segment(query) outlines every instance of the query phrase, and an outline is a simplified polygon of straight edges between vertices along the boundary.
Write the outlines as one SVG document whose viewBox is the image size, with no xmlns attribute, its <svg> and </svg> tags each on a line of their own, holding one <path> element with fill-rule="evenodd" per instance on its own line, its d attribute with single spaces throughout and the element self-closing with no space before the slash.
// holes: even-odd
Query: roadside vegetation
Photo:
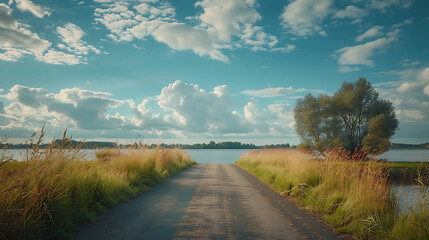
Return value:
<svg viewBox="0 0 429 240">
<path fill-rule="evenodd" d="M 89 161 L 83 159 L 79 152 L 79 147 L 68 146 L 68 140 L 64 135 L 63 140 L 59 146 L 55 141 L 45 149 L 39 149 L 37 142 L 34 146 L 32 157 L 27 161 L 20 162 L 12 161 L 7 156 L 3 155 L 0 165 L 0 239 L 53 239 L 69 237 L 74 229 L 78 226 L 95 220 L 98 216 L 119 203 L 137 196 L 155 183 L 172 175 L 196 163 L 190 159 L 190 155 L 183 152 L 179 149 L 165 149 L 159 148 L 148 150 L 133 150 L 126 154 L 114 149 L 102 149 L 97 154 L 97 159 Z M 39 144 L 43 136 L 43 130 L 38 142 Z"/>
<path fill-rule="evenodd" d="M 306 209 L 322 215 L 325 221 L 339 232 L 352 236 L 358 239 L 429 239 L 429 196 L 424 196 L 422 202 L 417 203 L 413 211 L 397 213 L 397 201 L 390 195 L 391 183 L 389 177 L 390 167 L 388 163 L 367 159 L 366 154 L 362 155 L 357 154 L 350 156 L 348 152 L 337 150 L 326 152 L 325 158 L 315 158 L 312 154 L 294 150 L 260 150 L 252 151 L 242 156 L 235 164 L 255 175 L 281 194 L 287 196 Z"/>
</svg>

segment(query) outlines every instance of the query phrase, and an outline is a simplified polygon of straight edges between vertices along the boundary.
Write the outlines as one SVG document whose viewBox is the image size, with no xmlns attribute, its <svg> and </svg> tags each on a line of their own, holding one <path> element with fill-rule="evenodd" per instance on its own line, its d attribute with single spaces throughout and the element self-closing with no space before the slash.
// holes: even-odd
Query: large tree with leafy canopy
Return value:
<svg viewBox="0 0 429 240">
<path fill-rule="evenodd" d="M 301 138 L 303 143 L 300 145 L 307 148 L 323 150 L 329 147 L 336 147 L 341 146 L 351 151 L 363 149 L 370 151 L 385 151 L 390 145 L 390 139 L 398 128 L 399 123 L 396 117 L 393 105 L 390 101 L 377 98 L 378 94 L 369 82 L 364 78 L 360 78 L 355 82 L 344 82 L 339 90 L 332 96 L 324 95 L 320 95 L 316 98 L 311 94 L 307 94 L 303 99 L 298 99 L 294 112 L 297 133 Z"/>
</svg>

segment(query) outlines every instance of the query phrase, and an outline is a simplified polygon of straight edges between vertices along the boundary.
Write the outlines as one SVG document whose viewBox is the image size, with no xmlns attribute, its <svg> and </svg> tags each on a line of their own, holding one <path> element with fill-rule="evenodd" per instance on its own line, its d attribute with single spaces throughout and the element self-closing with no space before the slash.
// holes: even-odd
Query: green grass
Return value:
<svg viewBox="0 0 429 240">
<path fill-rule="evenodd" d="M 113 150 L 103 150 L 99 160 L 83 161 L 76 159 L 77 154 L 70 154 L 70 150 L 46 149 L 35 156 L 27 162 L 8 162 L 0 166 L 0 239 L 52 239 L 69 237 L 72 231 L 78 226 L 95 220 L 98 216 L 119 203 L 135 197 L 157 182 L 179 172 L 183 169 L 196 163 L 190 159 L 190 156 L 177 149 L 135 150 L 127 154 L 111 153 L 105 154 Z"/>
<path fill-rule="evenodd" d="M 418 183 L 419 180 L 423 179 L 425 180 L 429 179 L 429 162 L 389 162 L 388 165 L 391 169 L 389 174 L 391 179 L 396 183 L 400 182 L 411 183 Z M 426 180 L 425 185 L 426 184 L 429 184 Z"/>
<path fill-rule="evenodd" d="M 391 180 L 389 178 L 390 169 L 391 165 L 381 162 L 360 160 L 357 156 L 353 161 L 347 160 L 343 153 L 336 151 L 330 152 L 325 159 L 314 159 L 311 155 L 293 150 L 277 150 L 263 150 L 253 151 L 242 156 L 235 164 L 253 174 L 272 187 L 281 194 L 289 197 L 298 204 L 321 215 L 325 221 L 339 232 L 349 235 L 357 239 L 429 239 L 429 224 L 428 211 L 424 202 L 417 211 L 410 213 L 396 214 L 396 203 L 392 199 L 390 195 Z M 400 167 L 401 163 L 394 166 Z"/>
</svg>

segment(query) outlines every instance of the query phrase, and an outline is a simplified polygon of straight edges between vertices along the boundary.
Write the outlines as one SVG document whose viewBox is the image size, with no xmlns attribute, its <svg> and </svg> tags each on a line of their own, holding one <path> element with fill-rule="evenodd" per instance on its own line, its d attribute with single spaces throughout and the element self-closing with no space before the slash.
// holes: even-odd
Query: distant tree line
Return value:
<svg viewBox="0 0 429 240">
<path fill-rule="evenodd" d="M 323 94 L 316 97 L 311 94 L 307 94 L 304 98 L 298 99 L 294 112 L 294 116 L 296 124 L 296 130 L 302 142 L 299 146 L 301 148 L 323 151 L 328 148 L 342 147 L 348 150 L 352 153 L 357 150 L 365 150 L 371 152 L 379 152 L 387 150 L 391 146 L 390 139 L 398 128 L 399 124 L 394 109 L 393 104 L 389 100 L 379 99 L 379 95 L 372 86 L 366 79 L 361 77 L 355 83 L 344 82 L 339 90 L 331 96 Z"/>
<path fill-rule="evenodd" d="M 83 149 L 104 148 L 113 148 L 117 146 L 118 145 L 114 142 L 110 142 L 92 141 L 86 141 L 68 140 L 66 145 L 75 148 L 79 146 Z M 31 143 L 24 143 L 10 144 L 0 143 L 0 148 L 2 148 L 6 147 L 9 149 L 33 148 L 35 144 Z M 44 148 L 48 147 L 48 146 L 53 143 L 43 143 L 38 145 L 39 148 Z M 55 140 L 56 146 L 61 146 L 62 142 L 62 140 L 57 139 Z"/>
<path fill-rule="evenodd" d="M 396 143 L 392 143 L 391 148 L 396 149 L 429 149 L 429 143 L 413 144 Z"/>
<path fill-rule="evenodd" d="M 184 144 L 167 144 L 163 143 L 159 144 L 153 144 L 147 145 L 139 143 L 135 143 L 129 146 L 133 148 L 138 148 L 140 147 L 152 149 L 157 147 L 168 148 L 172 148 L 193 149 L 253 149 L 276 148 L 291 148 L 291 145 L 289 143 L 283 144 L 273 144 L 269 145 L 257 146 L 252 143 L 248 144 L 246 143 L 226 141 L 227 142 L 217 142 L 211 141 L 208 143 Z M 119 145 L 119 147 L 126 147 L 128 146 Z"/>
<path fill-rule="evenodd" d="M 144 144 L 141 142 L 135 142 L 132 144 L 119 144 L 115 142 L 88 141 L 82 141 L 72 140 L 67 142 L 67 145 L 72 146 L 74 149 L 78 146 L 83 149 L 113 148 L 146 148 L 153 149 L 157 147 L 168 148 L 196 149 L 253 149 L 276 148 L 289 148 L 291 147 L 289 143 L 283 144 L 273 144 L 269 145 L 257 146 L 252 143 L 248 144 L 239 142 L 217 142 L 211 141 L 208 143 L 184 144 L 167 144 L 163 143 L 159 144 Z M 6 147 L 10 149 L 34 148 L 34 144 L 23 143 L 13 144 L 4 144 L 0 143 L 0 148 Z M 45 143 L 39 145 L 39 148 L 45 148 L 49 146 L 49 144 Z M 61 146 L 61 140 L 55 140 L 56 146 Z"/>
</svg>

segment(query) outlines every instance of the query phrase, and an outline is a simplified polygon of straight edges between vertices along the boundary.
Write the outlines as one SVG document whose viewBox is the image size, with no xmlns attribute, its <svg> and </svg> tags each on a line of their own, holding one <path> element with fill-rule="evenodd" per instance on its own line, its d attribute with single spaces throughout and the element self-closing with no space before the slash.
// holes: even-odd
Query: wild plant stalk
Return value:
<svg viewBox="0 0 429 240">
<path fill-rule="evenodd" d="M 136 150 L 127 154 L 123 153 L 112 156 L 108 159 L 87 161 L 81 159 L 78 153 L 79 147 L 73 149 L 70 139 L 65 137 L 65 130 L 61 145 L 55 145 L 55 140 L 47 149 L 39 149 L 43 134 L 36 143 L 33 149 L 33 153 L 28 162 L 9 162 L 0 166 L 0 238 L 13 239 L 33 239 L 67 237 L 76 226 L 93 220 L 99 215 L 120 202 L 136 196 L 153 184 L 195 163 L 190 158 L 189 154 L 185 154 L 179 149 Z"/>
<path fill-rule="evenodd" d="M 425 218 L 428 213 L 427 209 L 416 214 L 413 218 L 405 217 L 399 217 L 395 214 L 396 206 L 390 195 L 391 183 L 388 176 L 389 168 L 386 163 L 368 160 L 366 154 L 350 156 L 339 150 L 334 150 L 327 153 L 323 159 L 314 157 L 310 154 L 292 150 L 259 150 L 250 152 L 239 159 L 236 164 L 244 169 L 257 176 L 262 180 L 284 195 L 290 195 L 295 201 L 311 210 L 322 214 L 325 220 L 340 232 L 351 234 L 358 238 L 366 239 L 370 238 L 393 239 L 403 237 L 410 239 L 406 234 L 394 233 L 394 229 L 408 221 L 410 222 L 407 226 L 420 238 L 429 237 L 429 218 Z M 418 228 L 409 226 L 414 223 L 418 223 Z"/>
</svg>

